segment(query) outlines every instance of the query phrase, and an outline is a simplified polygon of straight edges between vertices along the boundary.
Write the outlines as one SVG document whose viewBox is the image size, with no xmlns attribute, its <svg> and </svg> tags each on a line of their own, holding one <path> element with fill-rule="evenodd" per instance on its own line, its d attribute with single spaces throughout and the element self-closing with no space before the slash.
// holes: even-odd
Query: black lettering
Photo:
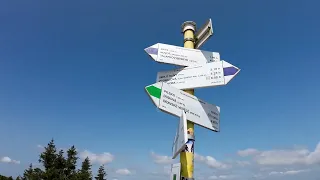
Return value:
<svg viewBox="0 0 320 180">
<path fill-rule="evenodd" d="M 169 96 L 165 95 L 163 95 L 163 97 L 175 102 L 176 102 L 176 99 L 173 98 Z"/>
<path fill-rule="evenodd" d="M 177 104 L 175 104 L 166 100 L 163 100 L 163 102 L 172 106 L 177 107 Z"/>
</svg>

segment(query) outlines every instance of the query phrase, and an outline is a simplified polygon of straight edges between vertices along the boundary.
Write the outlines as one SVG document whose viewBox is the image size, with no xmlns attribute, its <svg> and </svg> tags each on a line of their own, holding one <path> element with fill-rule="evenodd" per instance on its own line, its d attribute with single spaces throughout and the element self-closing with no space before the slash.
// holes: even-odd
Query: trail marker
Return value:
<svg viewBox="0 0 320 180">
<path fill-rule="evenodd" d="M 157 77 L 157 82 L 164 82 L 179 89 L 190 89 L 206 87 L 225 85 L 227 84 L 239 73 L 240 69 L 233 65 L 225 61 L 215 62 L 209 63 L 199 66 L 182 68 L 168 71 L 158 72 Z"/>
<path fill-rule="evenodd" d="M 182 110 L 182 112 L 179 123 L 176 134 L 173 146 L 173 155 L 172 159 L 175 159 L 180 152 L 185 149 L 186 144 L 188 140 L 187 125 L 186 113 Z"/>
<path fill-rule="evenodd" d="M 207 63 L 220 61 L 220 54 L 217 52 L 202 51 L 200 50 L 187 48 L 159 43 L 157 43 L 145 49 L 145 50 L 151 58 L 158 62 L 162 63 L 171 64 L 182 66 L 195 66 L 205 64 Z"/>
<path fill-rule="evenodd" d="M 172 148 L 172 158 L 174 159 L 183 151 L 184 155 L 180 157 L 180 163 L 172 164 L 171 171 L 170 180 L 188 180 L 193 179 L 194 164 L 193 160 L 194 156 L 194 131 L 193 123 L 213 131 L 220 132 L 220 107 L 205 102 L 192 95 L 194 93 L 193 89 L 197 88 L 226 85 L 240 72 L 239 68 L 227 62 L 220 59 L 220 54 L 216 52 L 203 51 L 199 49 L 213 34 L 212 22 L 210 18 L 203 27 L 196 31 L 196 23 L 192 21 L 187 21 L 183 23 L 181 28 L 184 35 L 184 47 L 158 43 L 144 49 L 147 54 L 155 61 L 161 63 L 177 65 L 185 67 L 174 70 L 158 72 L 156 83 L 145 87 L 147 94 L 158 109 L 169 114 L 180 117 L 179 123 Z M 187 128 L 187 120 L 191 126 Z"/>
<path fill-rule="evenodd" d="M 180 117 L 181 115 L 181 111 L 184 110 L 186 114 L 186 118 L 194 123 L 213 131 L 220 132 L 220 107 L 207 103 L 188 93 L 178 89 L 163 82 L 159 82 L 148 86 L 145 89 L 152 101 L 159 109 L 172 115 Z"/>
</svg>

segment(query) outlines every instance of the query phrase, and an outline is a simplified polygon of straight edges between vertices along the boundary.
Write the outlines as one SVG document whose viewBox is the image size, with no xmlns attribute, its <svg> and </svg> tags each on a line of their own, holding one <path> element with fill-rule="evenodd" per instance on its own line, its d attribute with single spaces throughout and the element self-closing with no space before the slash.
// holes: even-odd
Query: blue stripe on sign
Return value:
<svg viewBox="0 0 320 180">
<path fill-rule="evenodd" d="M 146 48 L 145 51 L 149 54 L 153 54 L 157 55 L 158 53 L 158 49 L 157 48 L 153 48 L 149 47 L 150 48 Z"/>
<path fill-rule="evenodd" d="M 240 70 L 234 67 L 227 67 L 223 69 L 224 73 L 224 76 L 234 75 Z"/>
</svg>

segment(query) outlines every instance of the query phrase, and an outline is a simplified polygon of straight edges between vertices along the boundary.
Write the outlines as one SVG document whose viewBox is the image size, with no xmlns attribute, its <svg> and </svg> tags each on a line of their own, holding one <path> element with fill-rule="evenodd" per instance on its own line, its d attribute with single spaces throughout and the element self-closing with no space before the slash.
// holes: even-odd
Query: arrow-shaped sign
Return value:
<svg viewBox="0 0 320 180">
<path fill-rule="evenodd" d="M 162 63 L 172 64 L 182 66 L 195 66 L 205 64 L 207 63 L 220 61 L 220 54 L 216 52 L 202 51 L 197 49 L 193 49 L 176 46 L 166 44 L 158 43 L 157 43 L 145 49 L 145 50 L 151 58 L 152 58 L 156 61 Z"/>
<path fill-rule="evenodd" d="M 182 109 L 182 112 L 176 134 L 173 146 L 173 155 L 172 159 L 175 159 L 180 152 L 185 149 L 186 144 L 188 141 L 187 124 L 186 114 Z"/>
<path fill-rule="evenodd" d="M 194 123 L 206 128 L 218 132 L 220 127 L 220 107 L 207 103 L 201 100 L 196 97 L 174 87 L 162 82 L 157 83 L 153 84 L 146 87 L 146 91 L 154 104 L 161 110 L 170 114 L 180 117 L 181 115 L 181 111 L 184 110 L 186 114 L 186 118 Z"/>
<path fill-rule="evenodd" d="M 217 62 L 208 63 L 200 66 L 182 68 L 168 71 L 158 72 L 157 77 L 157 82 L 164 82 L 179 89 L 190 89 L 206 87 L 215 86 L 226 85 L 239 73 L 240 69 L 233 65 L 225 61 L 221 61 Z"/>
</svg>

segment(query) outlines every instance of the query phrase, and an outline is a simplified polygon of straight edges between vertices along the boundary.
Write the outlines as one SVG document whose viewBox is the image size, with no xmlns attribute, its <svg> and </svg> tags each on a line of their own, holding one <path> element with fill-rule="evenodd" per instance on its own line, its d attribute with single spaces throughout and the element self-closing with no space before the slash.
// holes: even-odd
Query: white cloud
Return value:
<svg viewBox="0 0 320 180">
<path fill-rule="evenodd" d="M 307 158 L 308 152 L 304 150 L 269 150 L 271 151 L 266 151 L 262 152 L 253 159 L 259 164 L 266 165 L 285 165 L 300 164 L 306 162 Z"/>
<path fill-rule="evenodd" d="M 167 179 L 167 175 L 168 177 L 171 173 L 171 163 L 170 165 L 166 165 L 158 167 L 157 170 L 151 171 L 150 174 L 160 177 L 166 177 Z"/>
<path fill-rule="evenodd" d="M 241 150 L 237 152 L 239 156 L 244 157 L 254 155 L 259 153 L 259 151 L 255 149 L 251 148 L 247 148 L 249 149 Z"/>
<path fill-rule="evenodd" d="M 195 160 L 199 162 L 205 163 L 207 165 L 212 168 L 223 169 L 230 168 L 231 166 L 221 162 L 217 161 L 214 157 L 208 156 L 202 156 L 198 154 L 195 153 Z"/>
<path fill-rule="evenodd" d="M 256 174 L 255 173 L 252 177 L 252 178 L 257 179 L 263 179 L 265 177 L 260 173 Z"/>
<path fill-rule="evenodd" d="M 20 164 L 20 161 L 14 160 L 8 157 L 4 157 L 0 159 L 0 162 L 7 163 Z"/>
<path fill-rule="evenodd" d="M 122 175 L 128 175 L 132 174 L 131 171 L 125 168 L 124 169 L 120 169 L 116 170 L 116 173 Z"/>
<path fill-rule="evenodd" d="M 8 157 L 3 157 L 1 160 L 1 162 L 8 163 L 12 162 L 10 161 L 12 160 Z"/>
<path fill-rule="evenodd" d="M 92 164 L 106 164 L 112 162 L 114 159 L 114 155 L 110 154 L 112 153 L 106 152 L 105 152 L 101 154 L 96 154 L 91 152 L 87 150 L 84 151 L 79 153 L 81 159 L 83 160 L 87 157 L 89 158 Z"/>
<path fill-rule="evenodd" d="M 44 149 L 44 146 L 40 145 L 37 145 L 37 148 Z"/>
<path fill-rule="evenodd" d="M 267 167 L 264 166 L 259 169 L 262 173 L 263 172 L 269 171 L 273 169 L 274 168 L 269 166 Z"/>
<path fill-rule="evenodd" d="M 286 150 L 277 150 L 259 151 L 255 149 L 249 149 L 241 151 L 237 151 L 240 156 L 252 156 L 254 161 L 261 165 L 295 165 L 300 164 L 309 165 L 316 164 L 320 163 L 320 144 L 319 142 L 314 151 L 310 152 L 309 150 L 305 148 Z"/>
<path fill-rule="evenodd" d="M 310 169 L 305 169 L 303 170 L 296 170 L 282 171 L 273 171 L 268 174 L 270 175 L 293 175 L 305 172 L 308 172 L 309 170 Z"/>
<path fill-rule="evenodd" d="M 159 155 L 152 151 L 151 152 L 151 157 L 152 157 L 154 162 L 158 164 L 171 164 L 174 160 L 170 157 L 169 156 Z"/>
<path fill-rule="evenodd" d="M 163 173 L 166 175 L 170 175 L 171 173 L 171 165 L 167 165 L 163 167 Z"/>
<path fill-rule="evenodd" d="M 218 160 L 211 156 L 204 156 L 195 153 L 195 161 L 201 163 L 199 167 L 201 167 L 201 175 L 207 179 L 217 180 L 228 179 L 238 179 L 238 175 L 245 176 L 249 178 L 258 179 L 270 178 L 276 175 L 280 176 L 289 175 L 293 175 L 305 172 L 307 172 L 315 166 L 308 166 L 313 165 L 320 164 L 320 142 L 314 150 L 308 150 L 306 147 L 296 146 L 291 149 L 280 149 L 260 150 L 252 148 L 241 150 L 237 152 L 238 156 L 230 159 Z M 159 164 L 164 164 L 168 165 L 174 162 L 170 156 L 159 155 L 151 151 L 151 155 L 154 161 Z M 157 174 L 170 174 L 170 168 L 166 168 L 164 173 L 159 170 Z M 203 168 L 203 165 L 205 165 L 212 169 Z M 210 173 L 214 172 L 214 176 L 209 177 Z M 198 173 L 199 169 L 194 172 Z M 298 169 L 305 169 L 303 170 L 296 170 Z M 232 171 L 228 171 L 232 168 Z M 245 159 L 239 158 L 244 157 Z M 231 173 L 229 176 L 228 173 Z M 231 175 L 235 173 L 235 175 Z"/>
<path fill-rule="evenodd" d="M 251 163 L 248 161 L 236 161 L 235 163 L 239 166 L 243 167 L 246 166 L 250 165 Z"/>
<path fill-rule="evenodd" d="M 237 177 L 239 176 L 231 175 L 220 175 L 218 176 L 210 176 L 209 179 L 213 180 L 228 179 L 232 179 Z"/>
</svg>

